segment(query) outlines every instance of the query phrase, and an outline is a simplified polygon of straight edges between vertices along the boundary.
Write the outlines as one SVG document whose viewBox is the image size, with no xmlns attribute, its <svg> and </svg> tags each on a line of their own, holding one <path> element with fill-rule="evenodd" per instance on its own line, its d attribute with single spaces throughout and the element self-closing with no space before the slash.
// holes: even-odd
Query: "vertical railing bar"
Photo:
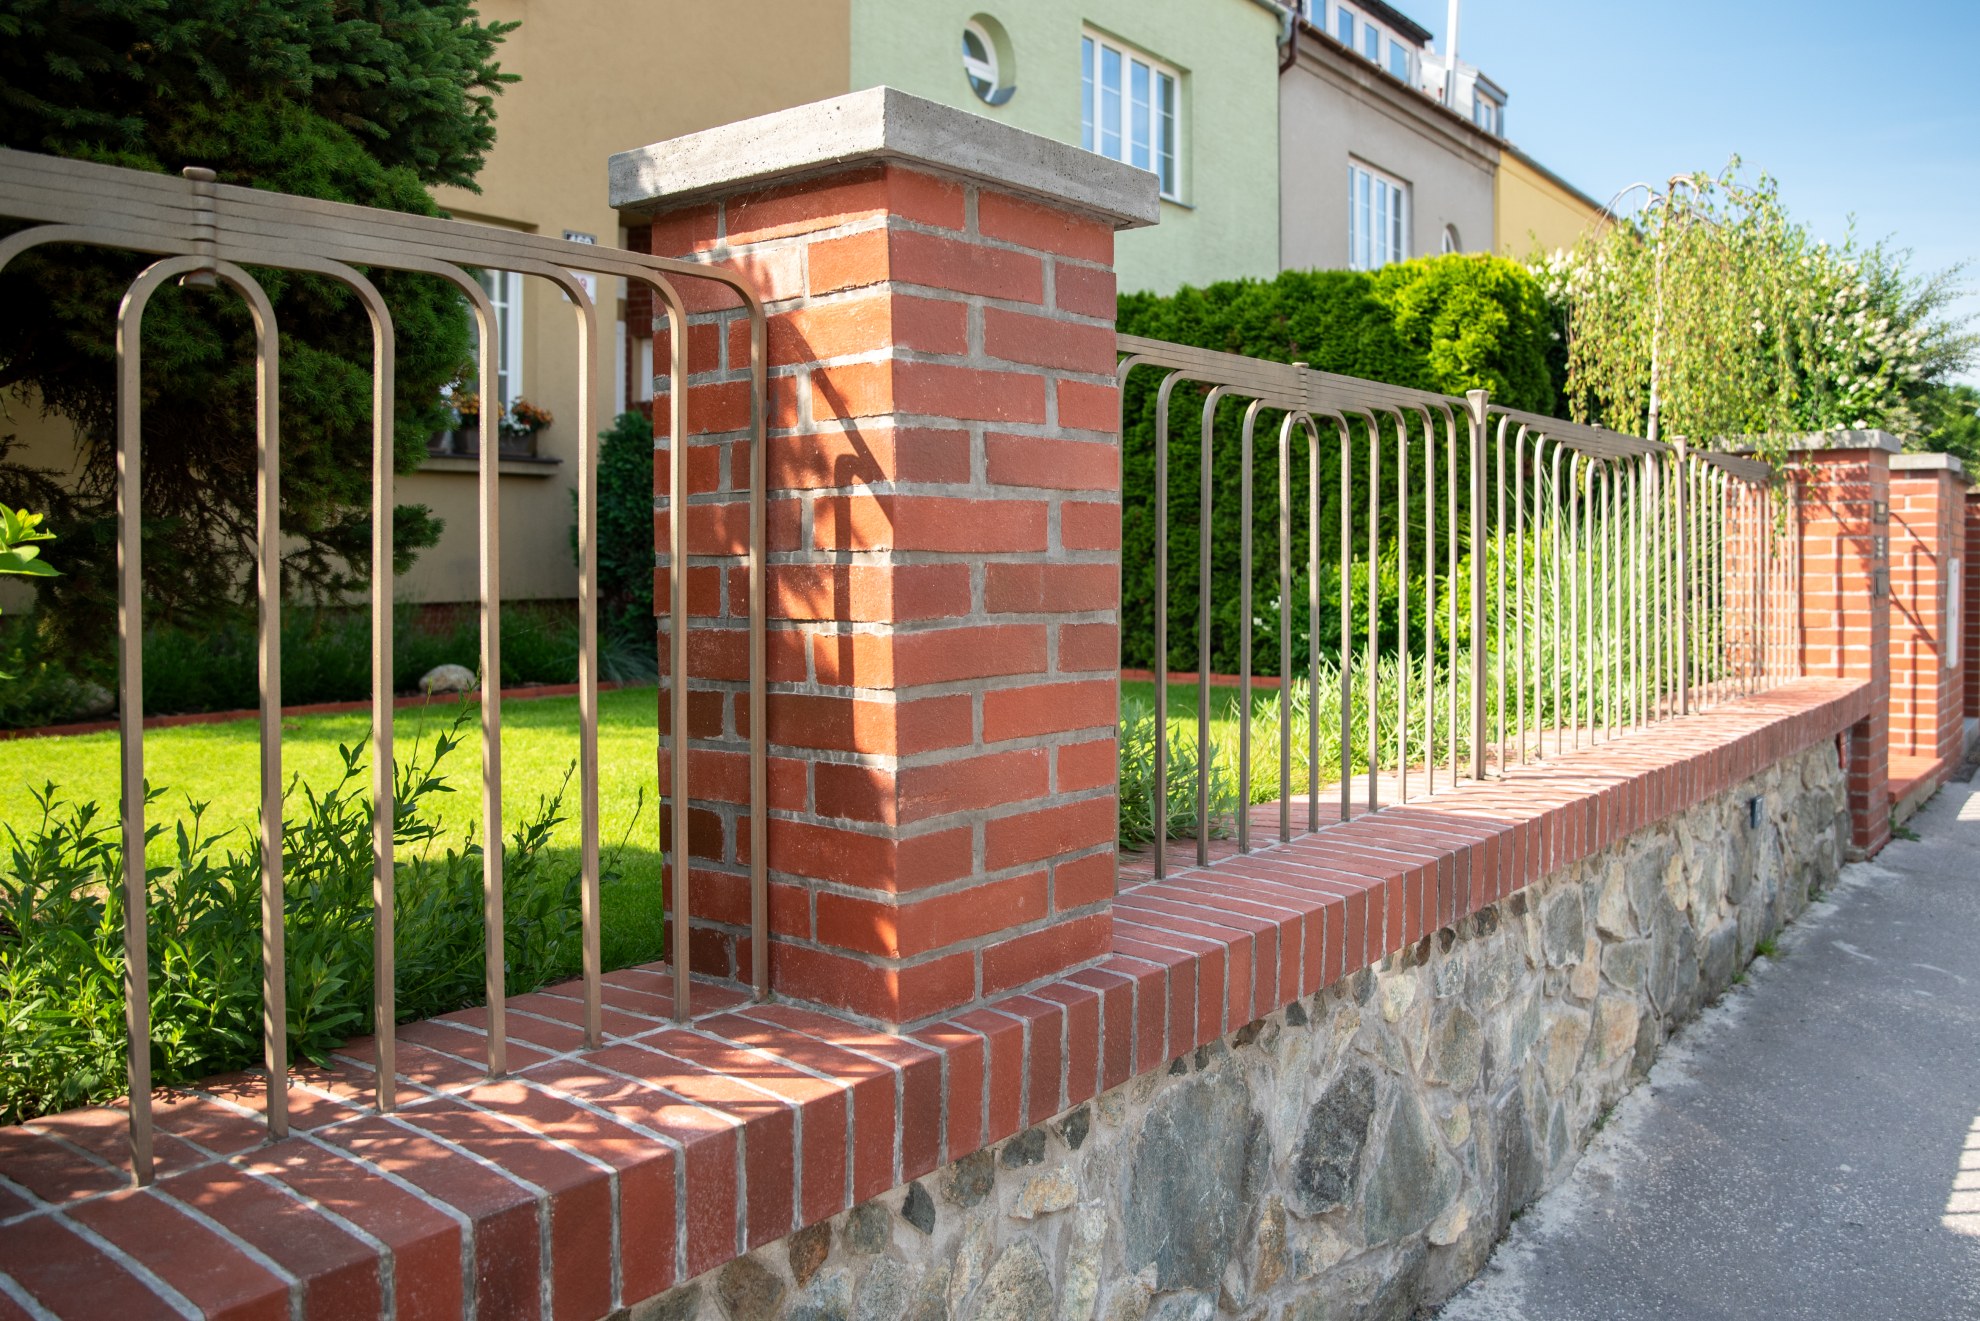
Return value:
<svg viewBox="0 0 1980 1321">
<path fill-rule="evenodd" d="M 1398 780 L 1396 792 L 1398 802 L 1409 802 L 1409 781 L 1410 695 L 1412 684 L 1412 666 L 1410 650 L 1410 554 L 1409 467 L 1410 437 L 1406 425 L 1398 414 L 1397 446 L 1398 532 L 1398 667 L 1397 761 Z M 1430 422 L 1427 410 L 1422 413 L 1427 445 Z"/>
<path fill-rule="evenodd" d="M 1498 768 L 1501 778 L 1510 762 L 1507 729 L 1508 677 L 1504 654 L 1507 605 L 1505 556 L 1506 548 L 1506 433 L 1511 419 L 1501 416 L 1496 435 L 1496 516 L 1494 532 L 1496 571 L 1495 603 L 1497 624 L 1495 632 L 1495 670 L 1496 679 Z M 1474 558 L 1477 553 L 1477 538 L 1474 536 Z"/>
<path fill-rule="evenodd" d="M 271 1141 L 288 1135 L 286 971 L 281 681 L 281 547 L 279 387 L 279 338 L 273 309 L 260 285 L 228 266 L 222 276 L 249 304 L 255 321 L 257 416 L 256 476 L 258 721 L 260 785 L 260 896 L 264 1063 L 267 1073 L 265 1117 Z"/>
<path fill-rule="evenodd" d="M 391 1111 L 396 1103 L 396 889 L 394 828 L 396 813 L 394 721 L 394 530 L 392 517 L 373 517 L 371 592 L 372 652 L 371 771 L 373 807 L 373 997 L 376 1106 L 381 1111 Z M 395 329 L 388 310 L 374 290 L 365 301 L 374 305 L 372 506 L 375 511 L 395 509 L 395 363 Z"/>
<path fill-rule="evenodd" d="M 1683 715 L 1690 713 L 1692 670 L 1690 654 L 1693 636 L 1690 614 L 1692 537 L 1691 532 L 1690 467 L 1684 438 L 1678 435 L 1675 439 L 1672 486 L 1674 546 L 1672 594 L 1675 631 L 1673 642 L 1674 671 L 1673 678 L 1676 714 Z"/>
<path fill-rule="evenodd" d="M 1307 423 L 1310 450 L 1309 459 L 1309 546 L 1308 591 L 1309 595 L 1308 664 L 1309 717 L 1308 724 L 1308 831 L 1318 830 L 1318 724 L 1320 713 L 1318 690 L 1318 634 L 1320 595 L 1318 579 L 1320 570 L 1320 479 L 1318 469 L 1320 442 L 1318 427 L 1309 415 Z"/>
<path fill-rule="evenodd" d="M 1643 634 L 1645 582 L 1643 520 L 1643 472 L 1646 458 L 1639 456 L 1627 465 L 1628 491 L 1625 533 L 1627 545 L 1626 561 L 1631 573 L 1632 589 L 1629 605 L 1627 630 L 1630 641 L 1630 652 L 1625 668 L 1627 700 L 1625 713 L 1627 724 L 1639 730 L 1644 724 L 1645 696 L 1644 671 L 1648 662 Z"/>
<path fill-rule="evenodd" d="M 1446 454 L 1447 574 L 1446 663 L 1448 691 L 1448 728 L 1449 784 L 1455 788 L 1459 778 L 1459 678 L 1460 672 L 1457 631 L 1458 546 L 1459 542 L 1458 515 L 1459 500 L 1458 441 L 1454 414 L 1447 414 Z M 1475 636 L 1470 641 L 1475 655 L 1480 640 Z"/>
<path fill-rule="evenodd" d="M 1237 830 L 1237 846 L 1240 853 L 1250 852 L 1250 768 L 1253 619 L 1254 497 L 1253 493 L 1255 422 L 1264 401 L 1253 399 L 1246 409 L 1241 431 L 1242 451 L 1240 469 L 1240 618 L 1239 635 L 1240 665 Z"/>
<path fill-rule="evenodd" d="M 1426 795 L 1436 793 L 1437 750 L 1436 710 L 1439 692 L 1437 678 L 1437 573 L 1436 502 L 1437 468 L 1435 446 L 1435 419 L 1426 424 L 1424 435 L 1425 475 L 1424 510 L 1425 532 L 1425 682 L 1424 686 Z"/>
<path fill-rule="evenodd" d="M 1167 873 L 1168 811 L 1167 789 L 1168 769 L 1167 724 L 1168 622 L 1168 420 L 1171 392 L 1183 375 L 1179 371 L 1165 376 L 1158 389 L 1156 408 L 1155 464 L 1155 647 L 1154 668 L 1155 703 L 1154 796 L 1152 816 L 1156 838 L 1153 861 L 1153 877 L 1160 881 Z"/>
<path fill-rule="evenodd" d="M 1230 387 L 1215 384 L 1207 393 L 1203 405 L 1199 454 L 1199 568 L 1197 648 L 1198 652 L 1197 717 L 1197 797 L 1196 858 L 1198 865 L 1207 865 L 1209 858 L 1209 775 L 1213 751 L 1210 734 L 1210 688 L 1211 670 L 1213 542 L 1214 422 L 1216 408 Z"/>
<path fill-rule="evenodd" d="M 500 512 L 498 401 L 493 392 L 498 378 L 495 357 L 497 327 L 491 310 L 487 322 L 490 331 L 478 336 L 478 379 L 487 404 L 480 409 L 477 490 L 481 676 L 480 728 L 482 751 L 482 784 L 484 979 L 487 1013 L 487 1073 L 493 1079 L 506 1074 L 504 855 L 501 809 Z"/>
<path fill-rule="evenodd" d="M 1561 603 L 1564 559 L 1563 540 L 1563 525 L 1569 514 L 1562 483 L 1563 446 L 1556 442 L 1553 453 L 1551 512 L 1549 520 L 1552 543 L 1552 607 L 1548 613 L 1551 624 L 1551 660 L 1549 665 L 1553 678 L 1552 722 L 1554 727 L 1554 750 L 1557 757 L 1564 752 L 1565 717 L 1566 713 L 1563 679 L 1562 621 L 1564 614 Z"/>
<path fill-rule="evenodd" d="M 1618 713 L 1621 697 L 1621 652 L 1622 640 L 1620 595 L 1623 585 L 1623 573 L 1621 537 L 1621 496 L 1622 462 L 1612 457 L 1603 465 L 1604 499 L 1603 558 L 1607 562 L 1603 577 L 1607 584 L 1599 624 L 1603 632 L 1603 665 L 1601 675 L 1603 687 L 1604 739 L 1612 741 L 1618 730 Z"/>
<path fill-rule="evenodd" d="M 1339 590 L 1340 644 L 1338 664 L 1340 693 L 1339 708 L 1340 738 L 1340 819 L 1345 822 L 1351 815 L 1351 737 L 1352 613 L 1351 577 L 1353 517 L 1352 479 L 1352 435 L 1345 416 L 1336 416 L 1340 442 Z"/>
<path fill-rule="evenodd" d="M 144 310 L 157 285 L 186 262 L 167 258 L 147 269 L 127 290 L 117 316 L 116 353 L 118 370 L 116 511 L 118 543 L 118 716 L 121 771 L 120 820 L 125 962 L 124 978 L 130 1141 L 133 1179 L 138 1186 L 150 1185 L 154 1175 L 149 1042 L 148 910 L 143 741 L 143 607 L 141 541 L 141 327 Z"/>
<path fill-rule="evenodd" d="M 1378 786 L 1380 760 L 1379 729 L 1380 673 L 1378 649 L 1379 611 L 1377 597 L 1379 586 L 1380 486 L 1380 458 L 1379 425 L 1373 412 L 1364 414 L 1369 442 L 1369 527 L 1367 571 L 1368 579 L 1368 618 L 1366 634 L 1366 670 L 1368 789 L 1367 807 L 1370 814 L 1378 810 L 1380 801 Z"/>
<path fill-rule="evenodd" d="M 1582 743 L 1581 694 L 1584 685 L 1582 672 L 1581 573 L 1582 550 L 1581 525 L 1583 510 L 1582 491 L 1583 457 L 1577 452 L 1569 456 L 1570 488 L 1570 553 L 1568 569 L 1569 589 L 1568 615 L 1570 648 L 1567 672 L 1573 747 L 1578 749 Z"/>
<path fill-rule="evenodd" d="M 1526 592 L 1526 553 L 1529 543 L 1531 522 L 1528 515 L 1526 487 L 1526 442 L 1530 428 L 1522 424 L 1516 433 L 1514 444 L 1514 511 L 1515 595 L 1514 615 L 1515 637 L 1515 692 L 1516 708 L 1514 726 L 1519 765 L 1528 764 L 1527 717 L 1527 650 L 1528 622 Z"/>
<path fill-rule="evenodd" d="M 689 523 L 689 425 L 687 413 L 689 319 L 677 292 L 661 281 L 654 287 L 666 303 L 669 331 L 669 636 L 668 640 L 669 708 L 669 872 L 672 882 L 670 947 L 674 1019 L 685 1023 L 691 1016 L 691 873 L 689 765 L 690 756 L 688 635 Z"/>
<path fill-rule="evenodd" d="M 583 285 L 565 291 L 576 313 L 579 357 L 577 510 L 579 557 L 577 586 L 579 634 L 578 660 L 580 769 L 580 889 L 584 1043 L 590 1050 L 602 1046 L 602 936 L 598 727 L 597 526 L 600 366 L 596 309 Z"/>
<path fill-rule="evenodd" d="M 1291 725 L 1290 696 L 1294 680 L 1291 668 L 1292 578 L 1291 562 L 1291 434 L 1294 423 L 1304 415 L 1288 411 L 1281 422 L 1278 452 L 1278 528 L 1279 552 L 1278 629 L 1280 645 L 1279 670 L 1279 723 L 1280 781 L 1278 798 L 1281 843 L 1291 840 Z M 1309 618 L 1309 634 L 1316 622 Z"/>
</svg>

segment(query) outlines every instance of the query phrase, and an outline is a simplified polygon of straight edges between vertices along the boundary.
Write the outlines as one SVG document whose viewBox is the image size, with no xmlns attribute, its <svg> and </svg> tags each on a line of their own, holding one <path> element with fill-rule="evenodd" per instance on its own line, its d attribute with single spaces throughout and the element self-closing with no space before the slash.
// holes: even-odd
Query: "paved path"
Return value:
<svg viewBox="0 0 1980 1321">
<path fill-rule="evenodd" d="M 1746 980 L 1669 1044 L 1646 1082 L 1622 1102 L 1569 1179 L 1519 1218 L 1482 1275 L 1445 1307 L 1440 1321 L 1717 1321 L 1722 1318 L 1927 1321 L 1980 1318 L 1980 791 L 1980 784 L 1954 782 L 1910 823 L 1921 840 L 1893 842 L 1875 862 L 1849 867 L 1837 889 L 1784 935 L 1779 959 L 1757 962 Z"/>
</svg>

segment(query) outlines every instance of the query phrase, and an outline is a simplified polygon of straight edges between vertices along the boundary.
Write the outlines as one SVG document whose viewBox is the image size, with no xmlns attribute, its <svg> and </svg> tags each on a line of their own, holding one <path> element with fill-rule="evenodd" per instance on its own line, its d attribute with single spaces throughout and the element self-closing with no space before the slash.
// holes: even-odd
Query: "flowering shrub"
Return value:
<svg viewBox="0 0 1980 1321">
<path fill-rule="evenodd" d="M 1943 379 L 1973 362 L 1976 339 L 1947 314 L 1957 270 L 1921 278 L 1908 272 L 1905 253 L 1847 236 L 1839 245 L 1819 241 L 1784 211 L 1775 181 L 1763 174 L 1750 185 L 1740 179 L 1736 158 L 1721 175 L 1678 179 L 1639 214 L 1591 232 L 1576 246 L 1538 259 L 1536 273 L 1566 316 L 1567 392 L 1574 417 L 1641 434 L 1648 431 L 1653 387 L 1663 432 L 1709 443 L 1721 437 L 1874 427 L 1911 435 L 1921 430 L 1920 401 Z"/>
</svg>

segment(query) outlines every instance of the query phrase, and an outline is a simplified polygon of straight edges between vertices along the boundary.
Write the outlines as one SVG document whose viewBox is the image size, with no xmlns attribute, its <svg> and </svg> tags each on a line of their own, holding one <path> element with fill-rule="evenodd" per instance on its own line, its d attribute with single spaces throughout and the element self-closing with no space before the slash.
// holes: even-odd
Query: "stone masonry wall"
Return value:
<svg viewBox="0 0 1980 1321">
<path fill-rule="evenodd" d="M 1016 1136 L 630 1309 L 630 1321 L 980 1319 L 995 1321 L 1241 1317 L 1269 1321 L 1402 1318 L 1447 1296 L 1479 1269 L 1514 1214 L 1566 1174 L 1610 1107 L 1647 1069 L 1669 1033 L 1732 983 L 1758 946 L 1836 879 L 1849 836 L 1846 788 L 1835 745 L 1823 743 L 1704 804 L 1491 906 L 1362 972 Z"/>
</svg>

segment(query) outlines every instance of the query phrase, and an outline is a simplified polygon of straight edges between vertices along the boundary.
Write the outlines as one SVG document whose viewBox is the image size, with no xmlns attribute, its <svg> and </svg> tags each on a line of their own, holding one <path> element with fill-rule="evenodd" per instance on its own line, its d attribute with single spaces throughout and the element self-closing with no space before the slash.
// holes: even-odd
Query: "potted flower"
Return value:
<svg viewBox="0 0 1980 1321">
<path fill-rule="evenodd" d="M 553 414 L 547 409 L 518 396 L 507 408 L 499 423 L 503 449 L 508 452 L 535 457 L 535 434 L 554 421 Z"/>
</svg>

